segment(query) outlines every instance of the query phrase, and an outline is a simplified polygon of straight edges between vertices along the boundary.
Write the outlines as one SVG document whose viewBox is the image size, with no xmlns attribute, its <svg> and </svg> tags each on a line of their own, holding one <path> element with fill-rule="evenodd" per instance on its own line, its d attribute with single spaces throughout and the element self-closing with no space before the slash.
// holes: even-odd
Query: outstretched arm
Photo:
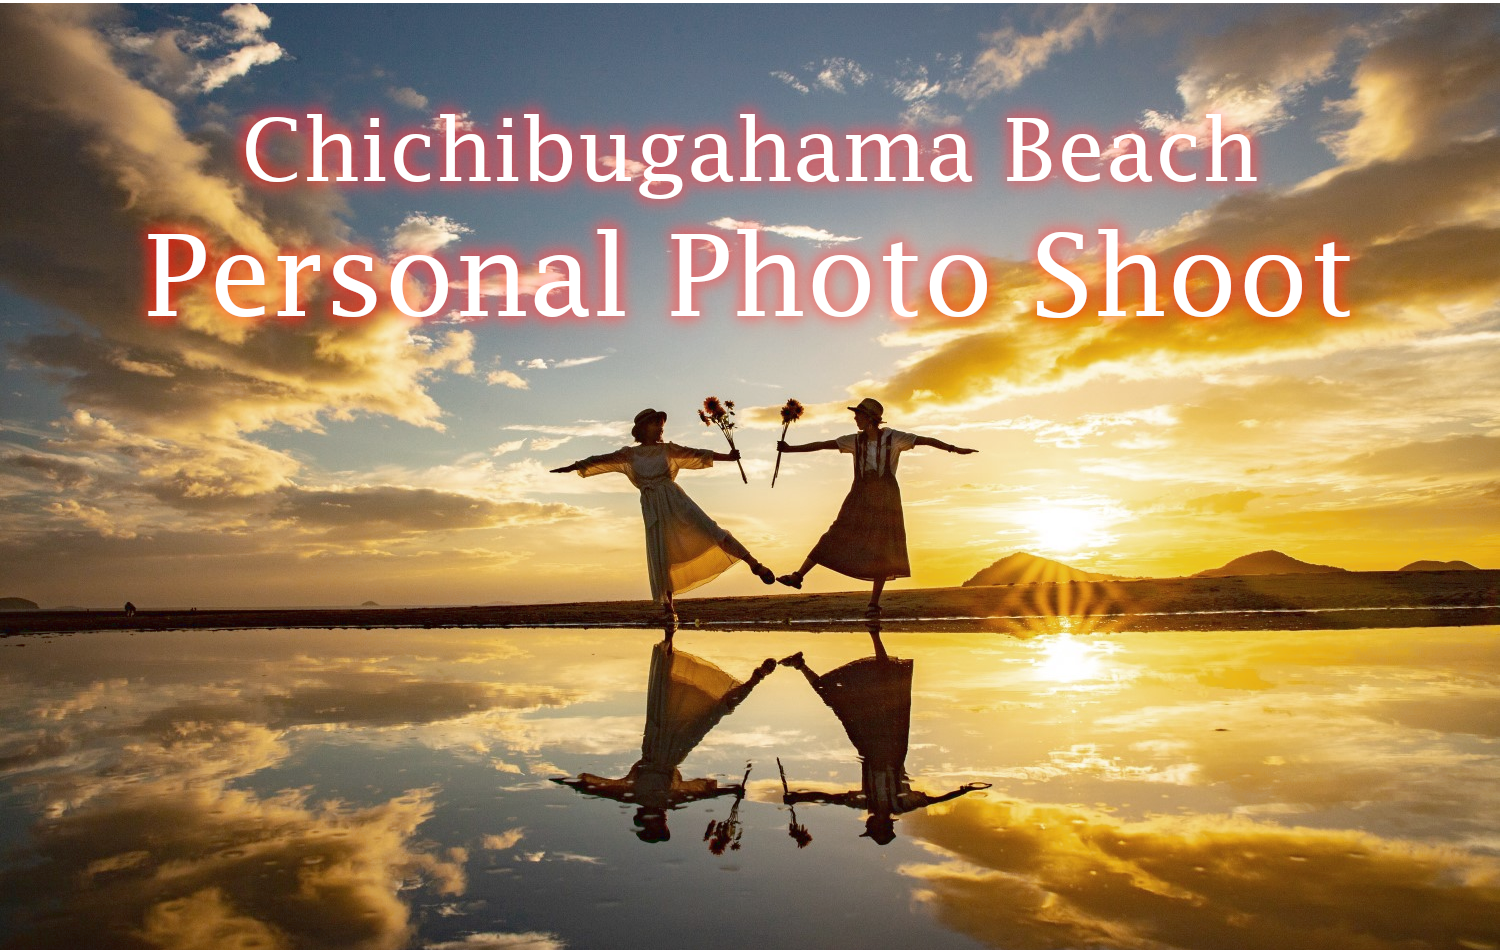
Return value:
<svg viewBox="0 0 1500 950">
<path fill-rule="evenodd" d="M 864 807 L 864 797 L 862 791 L 856 790 L 841 792 L 807 791 L 788 791 L 784 793 L 783 803 L 789 805 L 804 803 L 835 804 L 850 807 Z"/>
<path fill-rule="evenodd" d="M 819 441 L 796 445 L 783 441 L 777 441 L 777 451 L 785 453 L 801 453 L 825 450 L 837 450 L 838 446 L 835 440 Z"/>
<path fill-rule="evenodd" d="M 976 449 L 961 447 L 956 446 L 933 438 L 921 436 L 915 436 L 915 445 L 920 446 L 927 446 L 941 449 L 952 453 L 964 455 L 976 453 Z"/>
<path fill-rule="evenodd" d="M 562 473 L 577 472 L 583 477 L 614 471 L 624 472 L 629 464 L 628 448 L 623 448 L 612 453 L 590 457 L 550 471 L 554 473 Z"/>
</svg>

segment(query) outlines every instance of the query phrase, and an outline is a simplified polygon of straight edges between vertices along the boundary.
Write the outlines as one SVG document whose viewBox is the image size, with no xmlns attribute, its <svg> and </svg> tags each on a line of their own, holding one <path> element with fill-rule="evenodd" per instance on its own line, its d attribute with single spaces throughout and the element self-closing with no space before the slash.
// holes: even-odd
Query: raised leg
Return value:
<svg viewBox="0 0 1500 950">
<path fill-rule="evenodd" d="M 775 582 L 774 572 L 756 559 L 743 544 L 730 534 L 726 534 L 719 544 L 721 548 L 732 556 L 744 561 L 753 573 L 768 585 Z"/>
</svg>

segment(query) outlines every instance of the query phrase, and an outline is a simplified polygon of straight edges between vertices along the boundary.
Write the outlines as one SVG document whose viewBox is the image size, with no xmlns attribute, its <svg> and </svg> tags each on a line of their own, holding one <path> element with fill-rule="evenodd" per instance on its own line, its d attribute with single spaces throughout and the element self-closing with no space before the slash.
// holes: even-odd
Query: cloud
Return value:
<svg viewBox="0 0 1500 950">
<path fill-rule="evenodd" d="M 630 421 L 602 422 L 589 420 L 569 425 L 508 424 L 504 428 L 510 431 L 531 432 L 557 436 L 580 437 L 597 437 L 618 438 L 629 432 L 631 425 Z"/>
<path fill-rule="evenodd" d="M 1319 277 L 1311 265 L 1304 274 L 1304 307 L 1273 324 L 1254 316 L 1239 302 L 1207 321 L 1169 312 L 1166 317 L 1105 320 L 1086 316 L 1052 321 L 1033 316 L 1036 300 L 1047 300 L 1055 310 L 1067 304 L 1049 300 L 1059 286 L 1030 263 L 996 260 L 987 263 L 988 299 L 983 311 L 961 324 L 932 313 L 886 341 L 919 348 L 872 394 L 890 406 L 980 404 L 1007 395 L 1073 386 L 1100 375 L 1137 376 L 1199 373 L 1221 367 L 1367 347 L 1471 323 L 1500 303 L 1500 276 L 1489 263 L 1500 250 L 1500 230 L 1487 215 L 1500 197 L 1500 138 L 1466 136 L 1455 126 L 1452 139 L 1393 160 L 1345 164 L 1287 190 L 1266 188 L 1225 198 L 1140 241 L 1131 251 L 1150 253 L 1158 264 L 1158 296 L 1171 308 L 1171 272 L 1177 261 L 1208 248 L 1240 268 L 1272 246 L 1308 262 L 1324 241 L 1337 238 L 1340 252 L 1353 256 L 1339 289 L 1354 317 L 1339 321 L 1325 317 L 1315 293 Z M 1439 31 L 1448 45 L 1465 49 L 1474 44 L 1462 14 L 1450 13 L 1441 32 L 1424 16 L 1408 28 L 1428 35 Z M 1089 285 L 1085 315 L 1103 308 L 1099 261 L 1092 253 L 1069 264 Z M 1442 43 L 1428 42 L 1426 54 L 1440 60 L 1450 52 Z"/>
<path fill-rule="evenodd" d="M 988 46 L 979 53 L 965 75 L 953 87 L 953 91 L 966 100 L 974 101 L 1017 87 L 1029 76 L 1043 69 L 1054 55 L 1070 51 L 1085 39 L 1090 38 L 1097 42 L 1103 37 L 1114 15 L 1109 6 L 1089 5 L 1060 12 L 1048 11 L 1046 16 L 1055 21 L 1036 34 L 1025 34 L 1008 25 L 984 36 Z"/>
<path fill-rule="evenodd" d="M 491 950 L 496 947 L 500 950 L 565 950 L 567 944 L 555 934 L 542 932 L 507 933 L 494 932 L 481 932 L 470 934 L 459 940 L 423 944 L 424 950 Z"/>
<path fill-rule="evenodd" d="M 387 87 L 386 94 L 390 99 L 398 104 L 414 110 L 425 110 L 429 104 L 429 98 L 410 87 Z"/>
<path fill-rule="evenodd" d="M 185 128 L 188 116 L 157 89 L 175 90 L 156 69 L 187 44 L 219 56 L 214 43 L 230 43 L 247 56 L 270 22 L 257 7 L 233 6 L 207 46 L 189 36 L 134 33 L 98 8 L 12 7 L 0 11 L 0 101 L 14 133 L 0 140 L 0 275 L 13 290 L 66 314 L 66 329 L 26 336 L 11 344 L 11 360 L 60 383 L 67 413 L 40 442 L 0 463 L 0 477 L 25 492 L 8 503 L 8 549 L 29 551 L 55 528 L 59 548 L 107 560 L 135 551 L 215 547 L 254 558 L 276 544 L 300 545 L 296 518 L 254 528 L 244 520 L 286 505 L 296 514 L 317 517 L 299 494 L 310 476 L 299 457 L 267 446 L 258 434 L 279 427 L 313 433 L 364 414 L 441 431 L 443 412 L 427 388 L 442 374 L 473 372 L 474 335 L 465 329 L 433 333 L 383 310 L 359 321 L 238 320 L 220 313 L 210 291 L 181 291 L 176 321 L 158 324 L 142 319 L 141 233 L 163 219 L 195 229 L 217 253 L 230 246 L 270 260 L 280 248 L 316 246 L 333 253 L 348 245 L 345 206 L 335 193 L 293 189 L 262 193 L 243 188 L 232 142 L 219 112 L 203 128 Z M 442 216 L 413 214 L 392 235 L 393 251 L 421 253 L 450 245 L 469 229 Z M 212 85 L 245 66 L 219 57 L 194 73 L 196 60 L 177 61 L 177 78 L 213 74 Z M 493 507 L 478 523 L 509 524 L 521 513 Z M 315 289 L 306 307 L 314 315 L 326 306 L 325 290 Z M 263 295 L 273 309 L 283 290 L 273 285 Z M 375 520 L 371 531 L 405 529 Z"/>
<path fill-rule="evenodd" d="M 727 217 L 722 217 L 709 222 L 709 226 L 725 230 L 753 229 L 786 237 L 811 241 L 821 244 L 838 244 L 859 241 L 861 237 L 839 235 L 824 229 L 803 225 L 766 225 L 753 221 L 743 221 Z"/>
<path fill-rule="evenodd" d="M 921 888 L 917 895 L 948 926 L 990 945 L 1039 950 L 1103 944 L 1132 948 L 1232 946 L 1246 950 L 1292 946 L 1394 950 L 1414 942 L 1486 945 L 1500 936 L 1492 922 L 1494 904 L 1500 900 L 1500 863 L 1493 857 L 1439 845 L 1384 838 L 1358 831 L 1289 827 L 1221 817 L 1165 817 L 1132 821 L 1085 808 L 1018 801 L 963 800 L 946 814 L 912 813 L 902 823 L 948 861 L 906 864 L 901 870 Z"/>
<path fill-rule="evenodd" d="M 1500 478 L 1500 432 L 1490 434 L 1452 435 L 1437 439 L 1406 442 L 1360 453 L 1343 461 L 1341 466 L 1361 475 L 1390 477 L 1394 475 L 1433 479 L 1466 479 L 1476 477 Z"/>
<path fill-rule="evenodd" d="M 493 370 L 486 375 L 486 382 L 490 385 L 500 385 L 508 388 L 522 390 L 529 389 L 529 383 L 515 372 L 507 370 Z"/>
<path fill-rule="evenodd" d="M 563 504 L 540 504 L 523 501 L 499 502 L 475 496 L 426 488 L 377 486 L 335 490 L 286 489 L 279 493 L 280 501 L 270 516 L 287 519 L 306 529 L 325 530 L 334 537 L 366 536 L 383 537 L 401 534 L 448 530 L 463 530 L 525 523 L 548 522 L 575 516 L 579 512 Z"/>
<path fill-rule="evenodd" d="M 485 835 L 482 840 L 482 847 L 486 850 L 506 850 L 512 848 L 521 841 L 524 836 L 524 828 L 514 828 L 497 835 Z"/>
<path fill-rule="evenodd" d="M 210 62 L 200 64 L 194 71 L 189 85 L 203 92 L 210 92 L 247 73 L 256 66 L 277 62 L 287 54 L 279 44 L 265 39 L 263 33 L 271 24 L 271 19 L 253 4 L 235 4 L 220 14 L 231 26 L 231 33 L 224 42 L 238 46 Z"/>
<path fill-rule="evenodd" d="M 1195 41 L 1187 70 L 1178 77 L 1178 91 L 1184 104 L 1178 116 L 1147 110 L 1142 125 L 1165 134 L 1185 133 L 1197 136 L 1201 147 L 1208 146 L 1210 130 L 1206 116 L 1211 113 L 1222 114 L 1224 129 L 1264 133 L 1275 129 L 1290 119 L 1289 108 L 1308 87 L 1329 77 L 1341 46 L 1360 35 L 1363 29 L 1340 10 L 1309 11 L 1291 8 L 1268 12 L 1215 36 Z"/>
<path fill-rule="evenodd" d="M 556 360 L 544 358 L 534 358 L 517 361 L 517 365 L 529 369 L 562 369 L 591 364 L 606 359 L 608 355 L 595 355 L 597 356 L 579 357 Z"/>
<path fill-rule="evenodd" d="M 1457 140 L 1493 134 L 1500 117 L 1500 13 L 1493 6 L 1413 8 L 1402 12 L 1398 27 L 1391 29 L 1361 60 L 1351 81 L 1352 95 L 1336 105 L 1338 111 L 1355 119 L 1352 127 L 1327 139 L 1338 155 L 1348 163 L 1386 161 L 1440 150 Z"/>
<path fill-rule="evenodd" d="M 104 537 L 134 538 L 137 534 L 132 530 L 117 526 L 111 516 L 99 508 L 83 504 L 73 499 L 65 499 L 47 504 L 44 510 L 51 514 L 66 518 L 76 519 Z"/>
<path fill-rule="evenodd" d="M 244 758 L 231 775 L 182 783 L 184 775 L 161 774 L 167 763 L 203 754 L 208 736 L 201 733 L 140 750 L 157 752 L 150 776 L 116 788 L 76 790 L 75 806 L 44 822 L 47 832 L 35 841 L 24 875 L 12 870 L 0 876 L 9 893 L 22 896 L 29 907 L 47 907 L 61 901 L 69 912 L 35 919 L 30 938 L 45 946 L 80 946 L 95 943 L 100 932 L 137 933 L 152 945 L 175 948 L 202 946 L 204 938 L 275 939 L 270 946 L 317 945 L 332 931 L 374 950 L 396 950 L 411 938 L 410 911 L 397 892 L 421 881 L 441 893 L 460 893 L 466 888 L 461 855 L 424 851 L 415 842 L 417 829 L 432 816 L 432 792 L 419 790 L 362 809 L 328 801 L 315 806 L 296 793 L 267 798 L 226 786 L 255 760 Z M 254 753 L 245 736 L 226 730 L 219 738 L 243 754 Z"/>
<path fill-rule="evenodd" d="M 623 164 L 623 168 L 627 178 L 633 179 L 642 175 L 648 167 L 645 163 L 632 159 L 626 158 Z M 608 168 L 616 168 L 619 164 L 614 155 L 606 155 L 599 159 L 601 165 Z"/>
<path fill-rule="evenodd" d="M 445 216 L 412 212 L 395 229 L 386 246 L 393 257 L 413 255 L 431 255 L 445 247 L 460 240 L 463 235 L 473 233 L 472 229 Z"/>
<path fill-rule="evenodd" d="M 802 76 L 786 71 L 774 71 L 769 74 L 803 95 L 815 88 L 828 92 L 843 94 L 851 88 L 861 87 L 872 79 L 872 74 L 858 63 L 845 57 L 828 57 L 816 62 L 807 63 L 802 68 Z"/>
<path fill-rule="evenodd" d="M 796 91 L 805 95 L 810 92 L 810 87 L 803 83 L 794 75 L 788 72 L 782 71 L 774 71 L 769 74 L 779 80 Z"/>
<path fill-rule="evenodd" d="M 472 131 L 476 126 L 470 114 L 465 111 L 454 112 L 454 126 L 456 131 L 461 132 Z M 433 117 L 427 127 L 437 131 L 446 131 L 447 125 L 447 120 L 444 115 L 438 115 Z"/>
</svg>

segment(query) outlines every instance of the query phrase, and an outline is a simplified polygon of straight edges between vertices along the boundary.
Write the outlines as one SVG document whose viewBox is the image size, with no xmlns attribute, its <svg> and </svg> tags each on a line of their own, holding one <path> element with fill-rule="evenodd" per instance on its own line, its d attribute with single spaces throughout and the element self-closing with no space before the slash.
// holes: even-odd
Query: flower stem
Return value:
<svg viewBox="0 0 1500 950">
<path fill-rule="evenodd" d="M 782 452 L 778 449 L 777 457 L 773 474 L 772 487 L 774 488 L 777 476 L 779 473 L 779 467 L 782 455 Z M 788 431 L 790 422 L 784 424 L 781 440 L 784 443 Z"/>
</svg>

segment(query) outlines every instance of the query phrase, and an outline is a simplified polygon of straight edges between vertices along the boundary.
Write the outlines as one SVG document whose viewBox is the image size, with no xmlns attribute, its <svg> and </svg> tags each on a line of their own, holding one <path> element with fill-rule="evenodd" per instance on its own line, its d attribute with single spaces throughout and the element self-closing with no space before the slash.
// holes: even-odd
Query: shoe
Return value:
<svg viewBox="0 0 1500 950">
<path fill-rule="evenodd" d="M 800 590 L 802 586 L 802 578 L 797 572 L 776 577 L 776 581 L 784 585 Z"/>
<path fill-rule="evenodd" d="M 771 569 L 763 564 L 757 563 L 751 567 L 752 573 L 759 578 L 767 585 L 771 585 L 775 583 L 776 577 Z"/>
<path fill-rule="evenodd" d="M 795 668 L 805 665 L 802 651 L 798 652 L 790 656 L 784 658 L 779 661 L 780 665 L 788 667 Z"/>
<path fill-rule="evenodd" d="M 878 605 L 872 605 L 867 608 L 864 614 L 865 619 L 870 620 L 878 620 L 882 615 L 882 608 Z"/>
</svg>

